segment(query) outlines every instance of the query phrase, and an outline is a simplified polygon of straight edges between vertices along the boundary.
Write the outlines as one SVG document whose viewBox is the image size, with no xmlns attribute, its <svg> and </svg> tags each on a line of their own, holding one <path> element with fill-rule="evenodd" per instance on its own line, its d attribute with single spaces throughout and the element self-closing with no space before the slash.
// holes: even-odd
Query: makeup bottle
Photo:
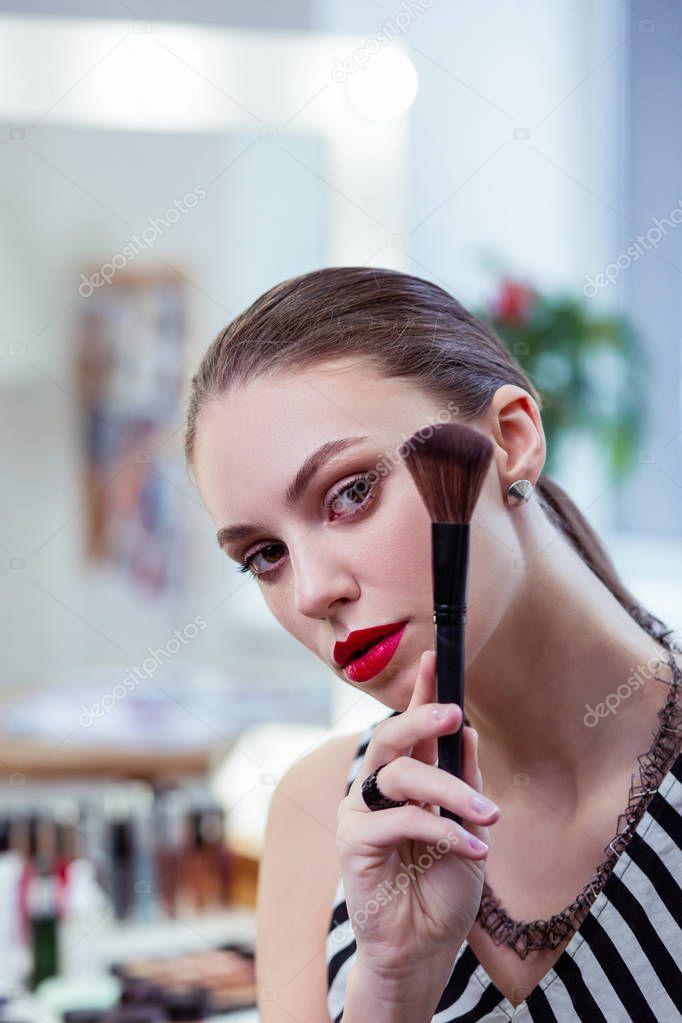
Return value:
<svg viewBox="0 0 682 1023">
<path fill-rule="evenodd" d="M 78 818 L 75 838 L 77 858 L 87 860 L 94 864 L 97 883 L 103 890 L 108 891 L 110 872 L 110 849 L 109 822 L 106 812 L 105 802 L 101 800 L 97 803 L 87 801 L 79 803 L 78 810 Z"/>
<path fill-rule="evenodd" d="M 216 906 L 230 906 L 232 899 L 232 886 L 234 871 L 234 856 L 225 838 L 225 816 L 223 808 L 217 804 L 210 804 L 204 808 L 200 825 L 206 851 L 207 868 L 213 881 L 213 888 L 212 892 Z"/>
<path fill-rule="evenodd" d="M 66 869 L 66 886 L 63 904 L 63 912 L 60 923 L 60 970 L 64 975 L 79 977 L 86 975 L 93 970 L 93 957 L 91 943 L 86 939 L 111 914 L 111 904 L 98 881 L 96 863 L 80 856 L 70 861 Z"/>
<path fill-rule="evenodd" d="M 132 864 L 134 901 L 133 910 L 135 918 L 140 921 L 149 922 L 158 915 L 157 899 L 158 895 L 158 881 L 154 851 L 153 791 L 147 783 L 133 782 L 128 785 L 126 793 L 130 810 L 130 825 L 132 841 Z"/>
<path fill-rule="evenodd" d="M 20 900 L 20 885 L 24 867 L 24 863 L 20 854 L 11 844 L 12 830 L 10 818 L 1 818 L 0 823 L 0 964 L 0 998 L 6 998 L 12 989 L 22 984 L 28 975 L 31 965 L 31 956 L 22 922 Z"/>
<path fill-rule="evenodd" d="M 107 889 L 113 905 L 114 915 L 117 920 L 125 920 L 131 913 L 134 902 L 134 887 L 133 866 L 134 860 L 133 837 L 128 804 L 123 787 L 119 786 L 108 791 L 105 801 L 108 857 L 107 872 Z"/>
<path fill-rule="evenodd" d="M 156 793 L 152 811 L 153 821 L 155 870 L 158 888 L 157 898 L 160 912 L 168 916 L 173 916 L 177 913 L 181 876 L 181 864 L 187 829 L 186 821 L 189 804 L 187 793 L 178 788 L 167 788 Z"/>
<path fill-rule="evenodd" d="M 76 829 L 79 815 L 77 802 L 70 800 L 64 800 L 55 807 L 55 850 L 54 869 L 57 885 L 57 899 L 59 914 L 63 918 L 67 894 L 69 865 L 77 856 L 77 833 Z"/>
<path fill-rule="evenodd" d="M 205 873 L 204 843 L 200 827 L 200 813 L 193 804 L 186 817 L 186 835 L 181 867 L 181 887 L 180 896 L 181 904 L 191 913 L 202 913 L 206 905 L 208 894 Z"/>
<path fill-rule="evenodd" d="M 204 912 L 217 909 L 230 903 L 233 873 L 233 856 L 225 842 L 224 812 L 220 806 L 209 799 L 204 793 L 196 798 L 189 816 L 189 842 L 186 858 L 189 883 L 195 911 Z"/>
<path fill-rule="evenodd" d="M 32 954 L 32 969 L 29 983 L 32 990 L 44 979 L 55 976 L 58 972 L 58 882 L 54 870 L 55 853 L 54 824 L 49 818 L 32 818 L 29 824 L 29 853 L 31 857 L 27 866 L 29 873 L 26 896 L 26 908 L 30 927 Z"/>
</svg>

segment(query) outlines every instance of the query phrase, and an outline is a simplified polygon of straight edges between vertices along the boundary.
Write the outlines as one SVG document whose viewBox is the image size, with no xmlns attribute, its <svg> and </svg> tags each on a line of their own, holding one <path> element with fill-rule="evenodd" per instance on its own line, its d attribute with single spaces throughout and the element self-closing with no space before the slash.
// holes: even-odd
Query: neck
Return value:
<svg viewBox="0 0 682 1023">
<path fill-rule="evenodd" d="M 544 789 L 553 799 L 561 792 L 573 806 L 594 790 L 594 777 L 609 779 L 619 772 L 635 769 L 637 755 L 648 750 L 658 726 L 657 711 L 663 706 L 672 676 L 668 651 L 641 628 L 562 537 L 552 541 L 550 557 L 530 554 L 531 566 L 495 631 L 467 666 L 465 706 L 468 719 L 479 734 L 479 758 L 486 787 L 494 796 L 513 785 L 533 784 L 535 794 Z M 512 790 L 513 797 L 523 799 L 524 789 Z"/>
</svg>

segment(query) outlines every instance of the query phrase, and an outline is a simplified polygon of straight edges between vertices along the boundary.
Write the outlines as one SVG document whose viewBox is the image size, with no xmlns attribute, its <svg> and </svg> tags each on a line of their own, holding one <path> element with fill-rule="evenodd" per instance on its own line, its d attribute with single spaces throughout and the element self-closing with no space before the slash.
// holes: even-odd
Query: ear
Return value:
<svg viewBox="0 0 682 1023">
<path fill-rule="evenodd" d="M 486 424 L 499 449 L 497 453 L 501 481 L 505 494 L 509 485 L 517 479 L 528 479 L 535 484 L 542 471 L 546 458 L 546 441 L 540 412 L 536 401 L 529 393 L 516 385 L 506 384 L 498 388 L 493 397 L 485 416 Z"/>
</svg>

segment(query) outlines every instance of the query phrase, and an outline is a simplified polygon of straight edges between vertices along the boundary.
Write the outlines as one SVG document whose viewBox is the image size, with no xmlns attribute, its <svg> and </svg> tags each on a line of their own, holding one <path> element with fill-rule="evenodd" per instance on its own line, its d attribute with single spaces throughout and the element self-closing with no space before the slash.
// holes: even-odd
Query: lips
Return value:
<svg viewBox="0 0 682 1023">
<path fill-rule="evenodd" d="M 351 682 L 358 684 L 363 684 L 369 681 L 384 671 L 393 657 L 406 630 L 406 623 L 396 631 L 376 640 L 364 653 L 360 652 L 350 661 L 345 666 L 344 673 Z"/>
<path fill-rule="evenodd" d="M 332 656 L 339 667 L 344 668 L 353 659 L 359 655 L 361 651 L 381 638 L 394 633 L 406 625 L 405 621 L 392 623 L 378 626 L 367 629 L 353 631 L 344 642 L 336 642 Z"/>
</svg>

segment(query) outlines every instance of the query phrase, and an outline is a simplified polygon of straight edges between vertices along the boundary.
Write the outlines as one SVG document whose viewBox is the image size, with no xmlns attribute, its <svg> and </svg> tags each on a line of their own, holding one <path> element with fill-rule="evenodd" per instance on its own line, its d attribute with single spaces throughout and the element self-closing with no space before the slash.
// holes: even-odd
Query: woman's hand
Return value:
<svg viewBox="0 0 682 1023">
<path fill-rule="evenodd" d="M 471 838 L 489 843 L 488 826 L 498 820 L 499 810 L 478 811 L 471 805 L 471 798 L 482 792 L 482 779 L 478 764 L 474 729 L 463 727 L 462 780 L 437 767 L 437 736 L 456 732 L 463 717 L 459 706 L 435 703 L 435 652 L 426 650 L 422 656 L 410 704 L 404 712 L 379 723 L 373 732 L 361 766 L 347 796 L 340 802 L 337 818 L 337 846 L 350 922 L 356 939 L 359 961 L 379 976 L 403 975 L 436 957 L 452 962 L 474 923 L 480 905 L 487 849 L 473 847 Z M 365 777 L 384 763 L 376 781 L 382 793 L 391 799 L 411 801 L 406 806 L 370 811 L 362 798 L 361 787 Z M 437 807 L 447 807 L 459 815 L 466 827 L 440 815 Z M 434 717 L 434 710 L 445 711 L 442 717 Z"/>
</svg>

